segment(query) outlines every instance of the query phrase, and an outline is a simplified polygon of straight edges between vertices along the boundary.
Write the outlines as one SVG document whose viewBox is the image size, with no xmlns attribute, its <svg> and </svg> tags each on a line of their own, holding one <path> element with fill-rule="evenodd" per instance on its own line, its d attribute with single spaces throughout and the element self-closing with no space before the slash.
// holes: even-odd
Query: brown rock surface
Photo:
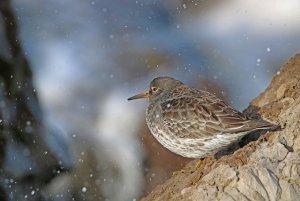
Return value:
<svg viewBox="0 0 300 201">
<path fill-rule="evenodd" d="M 194 160 L 187 165 L 182 173 L 178 173 L 163 184 L 159 185 L 146 197 L 142 199 L 143 201 L 154 200 L 224 200 L 232 201 L 237 200 L 283 200 L 300 200 L 300 54 L 298 54 L 282 67 L 274 77 L 269 87 L 261 94 L 251 102 L 251 105 L 261 108 L 259 112 L 263 117 L 279 124 L 282 126 L 282 130 L 269 132 L 261 136 L 256 140 L 239 149 L 231 155 L 227 155 L 217 160 L 212 157 L 209 157 L 202 160 Z M 194 168 L 198 164 L 197 169 Z"/>
</svg>

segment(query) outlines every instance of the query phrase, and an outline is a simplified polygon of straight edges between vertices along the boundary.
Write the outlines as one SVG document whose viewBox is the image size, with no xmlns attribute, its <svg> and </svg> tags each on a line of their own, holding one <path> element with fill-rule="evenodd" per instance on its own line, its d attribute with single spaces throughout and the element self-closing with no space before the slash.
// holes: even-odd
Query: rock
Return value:
<svg viewBox="0 0 300 201">
<path fill-rule="evenodd" d="M 286 84 L 282 84 L 277 91 L 277 95 L 276 93 L 277 97 L 277 99 L 282 99 L 280 98 L 284 97 L 284 94 L 287 88 Z"/>
<path fill-rule="evenodd" d="M 255 141 L 249 143 L 236 151 L 231 155 L 224 156 L 217 160 L 212 157 L 203 159 L 199 168 L 194 171 L 190 171 L 194 167 L 198 160 L 195 160 L 189 163 L 180 174 L 175 175 L 163 184 L 159 185 L 146 197 L 142 198 L 143 201 L 154 200 L 234 200 L 288 201 L 293 201 L 300 200 L 300 53 L 291 58 L 289 62 L 282 67 L 266 90 L 251 102 L 252 107 L 259 107 L 259 112 L 263 117 L 281 125 L 282 129 L 277 131 L 271 131 L 261 136 Z"/>
</svg>

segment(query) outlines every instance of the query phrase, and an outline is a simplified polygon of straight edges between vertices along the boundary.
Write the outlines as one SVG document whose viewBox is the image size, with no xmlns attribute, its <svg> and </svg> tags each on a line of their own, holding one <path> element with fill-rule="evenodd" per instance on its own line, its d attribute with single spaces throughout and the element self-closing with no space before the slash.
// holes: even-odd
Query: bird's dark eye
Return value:
<svg viewBox="0 0 300 201">
<path fill-rule="evenodd" d="M 155 93 L 156 91 L 157 93 L 158 89 L 157 87 L 153 87 L 152 86 L 151 91 Z"/>
</svg>

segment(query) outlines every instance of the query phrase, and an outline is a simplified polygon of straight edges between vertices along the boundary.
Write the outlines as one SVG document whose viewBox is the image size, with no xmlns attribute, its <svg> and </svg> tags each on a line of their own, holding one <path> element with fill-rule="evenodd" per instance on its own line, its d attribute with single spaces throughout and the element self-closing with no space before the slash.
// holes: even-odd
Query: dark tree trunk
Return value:
<svg viewBox="0 0 300 201">
<path fill-rule="evenodd" d="M 23 52 L 18 34 L 17 22 L 9 0 L 0 0 L 0 13 L 2 17 L 1 30 L 4 30 L 6 39 L 4 39 L 6 47 L 2 47 L 2 51 L 5 51 L 6 56 L 0 55 L 0 201 L 12 200 L 43 200 L 42 191 L 48 182 L 56 176 L 57 170 L 64 171 L 70 167 L 70 164 L 66 164 L 57 154 L 54 147 L 47 142 L 47 135 L 54 135 L 46 127 L 43 120 L 43 115 L 32 80 L 32 72 L 28 61 Z M 68 152 L 68 147 L 63 147 Z"/>
</svg>

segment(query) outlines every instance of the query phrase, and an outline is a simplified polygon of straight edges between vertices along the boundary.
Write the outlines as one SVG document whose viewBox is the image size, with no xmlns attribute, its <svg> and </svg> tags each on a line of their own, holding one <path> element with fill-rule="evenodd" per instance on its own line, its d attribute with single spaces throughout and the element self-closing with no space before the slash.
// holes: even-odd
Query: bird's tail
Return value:
<svg viewBox="0 0 300 201">
<path fill-rule="evenodd" d="M 248 124 L 248 126 L 252 128 L 257 128 L 254 130 L 276 130 L 280 128 L 280 125 L 272 123 L 268 121 L 262 119 L 258 119 L 256 120 L 252 119 Z"/>
</svg>

